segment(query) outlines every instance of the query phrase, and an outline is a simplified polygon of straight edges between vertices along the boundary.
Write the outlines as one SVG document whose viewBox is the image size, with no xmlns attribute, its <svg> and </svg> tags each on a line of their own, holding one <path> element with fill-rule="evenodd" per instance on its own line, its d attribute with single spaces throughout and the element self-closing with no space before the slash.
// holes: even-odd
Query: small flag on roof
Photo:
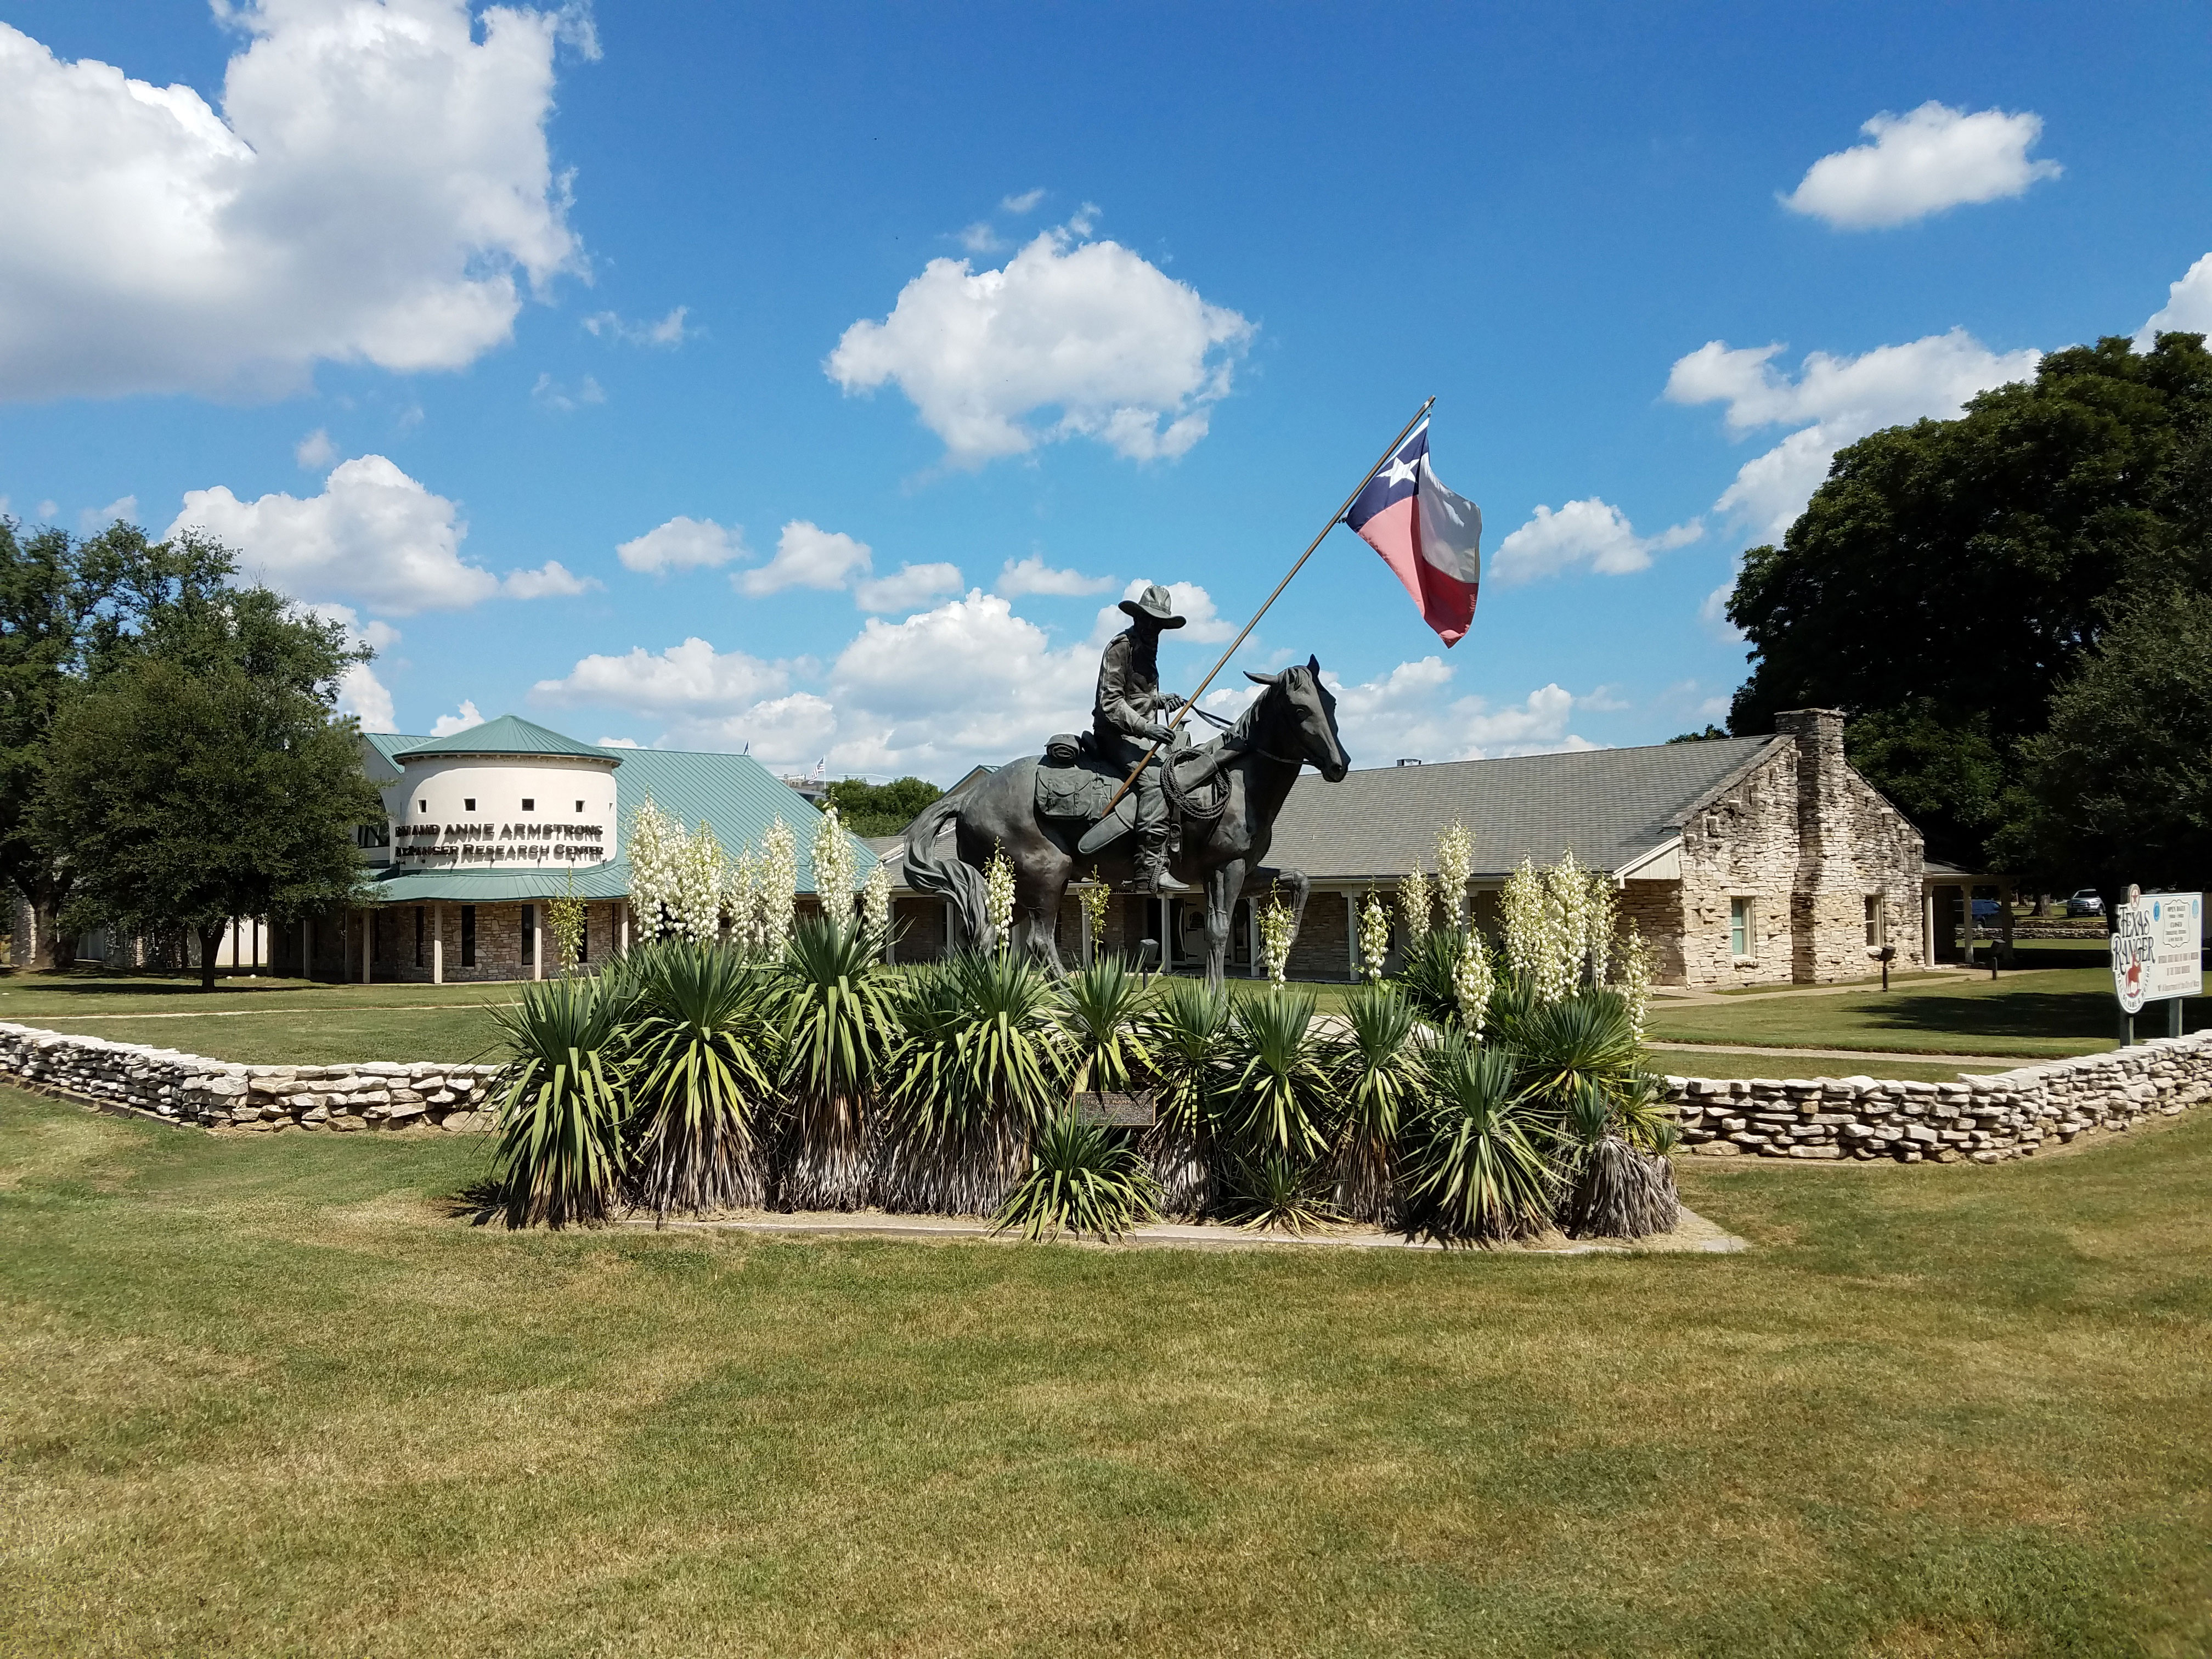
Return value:
<svg viewBox="0 0 2212 1659">
<path fill-rule="evenodd" d="M 1345 515 L 1345 521 L 1378 552 L 1413 598 L 1425 619 L 1449 647 L 1464 636 L 1471 622 L 1479 589 L 1481 518 L 1477 506 L 1445 488 L 1435 478 L 1428 456 L 1428 421 L 1425 421 L 1370 477 Z"/>
</svg>

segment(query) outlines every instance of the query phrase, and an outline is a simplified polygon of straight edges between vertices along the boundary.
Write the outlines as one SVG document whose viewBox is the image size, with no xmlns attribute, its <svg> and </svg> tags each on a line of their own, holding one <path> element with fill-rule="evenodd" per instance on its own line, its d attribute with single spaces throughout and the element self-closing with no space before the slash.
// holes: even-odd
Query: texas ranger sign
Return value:
<svg viewBox="0 0 2212 1659">
<path fill-rule="evenodd" d="M 2151 893 L 2124 901 L 2115 910 L 2110 945 L 2116 993 L 2124 1012 L 2136 1014 L 2147 1002 L 2202 995 L 2203 895 L 2199 893 Z"/>
</svg>

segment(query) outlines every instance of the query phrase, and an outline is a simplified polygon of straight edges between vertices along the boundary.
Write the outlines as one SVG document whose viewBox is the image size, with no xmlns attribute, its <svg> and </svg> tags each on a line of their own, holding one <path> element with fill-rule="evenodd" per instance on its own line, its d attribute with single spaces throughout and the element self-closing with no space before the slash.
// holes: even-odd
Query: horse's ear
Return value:
<svg viewBox="0 0 2212 1659">
<path fill-rule="evenodd" d="M 1264 685 L 1273 685 L 1278 684 L 1281 675 L 1262 675 L 1245 671 L 1247 678 L 1255 684 Z"/>
<path fill-rule="evenodd" d="M 1309 662 L 1307 665 L 1310 672 L 1318 679 L 1320 671 L 1317 656 L 1310 655 Z"/>
</svg>

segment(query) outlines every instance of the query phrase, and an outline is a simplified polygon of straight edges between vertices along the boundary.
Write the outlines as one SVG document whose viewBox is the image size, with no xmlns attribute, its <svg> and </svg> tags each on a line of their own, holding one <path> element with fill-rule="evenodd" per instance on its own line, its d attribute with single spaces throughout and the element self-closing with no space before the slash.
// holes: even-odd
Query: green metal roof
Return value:
<svg viewBox="0 0 2212 1659">
<path fill-rule="evenodd" d="M 617 750 L 625 762 L 617 776 L 619 824 L 616 853 L 625 855 L 629 823 L 635 811 L 649 796 L 659 808 L 695 831 L 702 819 L 709 824 L 732 859 L 746 845 L 757 846 L 778 817 L 791 828 L 796 844 L 799 892 L 814 891 L 811 846 L 822 814 L 819 809 L 748 756 L 638 749 Z M 864 875 L 878 863 L 878 855 L 861 839 L 848 833 L 858 874 Z"/>
<path fill-rule="evenodd" d="M 422 738 L 392 733 L 362 732 L 359 735 L 360 741 L 379 757 L 386 769 L 386 775 L 380 776 L 372 772 L 372 780 L 380 786 L 398 781 L 402 769 L 396 757 L 429 740 Z"/>
<path fill-rule="evenodd" d="M 576 897 L 595 901 L 625 897 L 630 883 L 628 860 L 617 859 L 596 866 L 551 867 L 439 870 L 396 868 L 375 875 L 370 881 L 370 902 L 380 903 L 459 902 L 468 904 L 543 901 L 568 896 L 571 875 Z"/>
<path fill-rule="evenodd" d="M 392 752 L 389 757 L 399 762 L 431 755 L 544 756 L 566 754 L 621 764 L 623 753 L 588 744 L 508 714 L 446 737 L 418 740 Z"/>
</svg>

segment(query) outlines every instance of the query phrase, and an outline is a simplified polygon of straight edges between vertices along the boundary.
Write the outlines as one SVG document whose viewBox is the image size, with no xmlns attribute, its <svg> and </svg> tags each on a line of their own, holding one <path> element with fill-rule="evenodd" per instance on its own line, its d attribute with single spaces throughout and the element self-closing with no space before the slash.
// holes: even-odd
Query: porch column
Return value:
<svg viewBox="0 0 2212 1659">
<path fill-rule="evenodd" d="M 230 921 L 231 968 L 234 974 L 240 965 L 240 931 L 242 919 L 234 915 Z"/>
<path fill-rule="evenodd" d="M 2000 884 L 1998 890 L 2001 907 L 2000 916 L 2000 934 L 2002 959 L 2008 967 L 2014 962 L 2014 912 L 2018 896 L 2018 885 L 2015 882 Z"/>
<path fill-rule="evenodd" d="M 543 946 L 545 927 L 543 905 L 533 905 L 531 910 L 532 918 L 531 960 L 532 981 L 541 981 L 543 977 Z"/>
<path fill-rule="evenodd" d="M 362 923 L 362 943 L 361 951 L 362 983 L 368 985 L 373 981 L 374 912 L 364 909 L 360 914 Z"/>
<path fill-rule="evenodd" d="M 1093 963 L 1095 947 L 1089 909 L 1079 896 L 1079 916 L 1080 961 L 1086 969 Z"/>
<path fill-rule="evenodd" d="M 432 905 L 432 982 L 436 985 L 444 983 L 443 965 L 443 906 L 441 902 Z"/>
<path fill-rule="evenodd" d="M 1357 982 L 1360 977 L 1359 945 L 1360 921 L 1359 913 L 1359 894 L 1347 890 L 1343 895 L 1346 914 L 1347 948 L 1347 981 Z"/>
<path fill-rule="evenodd" d="M 617 909 L 618 951 L 626 955 L 630 945 L 630 905 L 626 897 L 619 902 Z"/>
<path fill-rule="evenodd" d="M 1922 964 L 1923 969 L 1932 969 L 1936 962 L 1936 945 L 1935 890 L 1923 881 L 1922 914 Z"/>
</svg>

